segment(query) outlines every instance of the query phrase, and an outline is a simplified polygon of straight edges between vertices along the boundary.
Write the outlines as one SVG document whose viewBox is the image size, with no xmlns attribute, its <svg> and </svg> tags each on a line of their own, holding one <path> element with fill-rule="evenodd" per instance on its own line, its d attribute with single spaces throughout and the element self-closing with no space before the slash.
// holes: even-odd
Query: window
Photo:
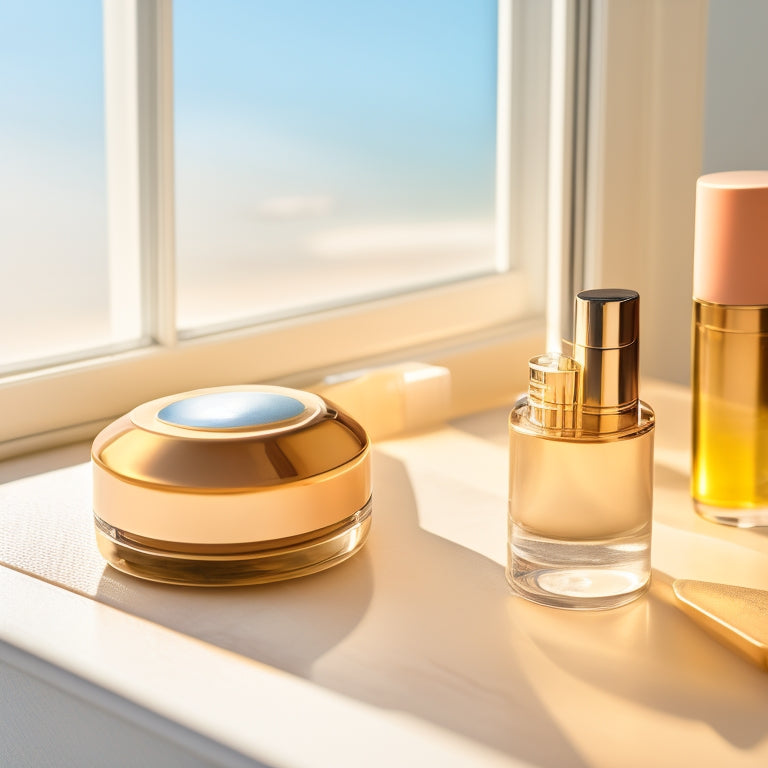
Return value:
<svg viewBox="0 0 768 768">
<path fill-rule="evenodd" d="M 240 0 L 212 3 L 201 0 L 177 0 L 173 10 L 177 300 L 178 328 L 183 335 L 201 332 L 207 326 L 243 323 L 243 319 L 287 316 L 496 272 L 494 211 L 496 140 L 497 9 L 495 0 L 375 3 L 341 0 L 256 3 Z"/>
<path fill-rule="evenodd" d="M 115 333 L 110 325 L 107 225 L 103 64 L 100 2 L 85 0 L 69 4 L 32 0 L 28 3 L 0 2 L 0 256 L 2 267 L 0 286 L 0 372 L 27 366 L 33 361 L 136 338 L 141 331 L 137 324 Z"/>
<path fill-rule="evenodd" d="M 89 213 L 74 230 L 93 245 L 65 283 L 68 307 L 47 317 L 40 308 L 31 310 L 46 332 L 59 331 L 66 344 L 41 350 L 32 346 L 16 314 L 4 319 L 25 355 L 4 360 L 6 375 L 0 381 L 0 443 L 5 453 L 91 434 L 102 423 L 141 401 L 173 391 L 230 382 L 277 380 L 382 359 L 504 335 L 519 320 L 542 317 L 547 226 L 550 189 L 548 121 L 552 7 L 534 0 L 395 3 L 376 9 L 357 2 L 208 3 L 185 0 L 111 0 L 100 6 L 81 0 L 70 15 L 85 18 L 77 34 L 90 30 L 90 110 L 74 110 L 90 131 L 84 144 L 93 157 Z M 45 217 L 53 236 L 45 260 L 78 242 Z M 74 308 L 91 310 L 98 305 L 101 321 L 84 323 L 91 335 L 73 333 Z M 3 244 L 0 264 L 7 277 L 24 256 Z M 34 124 L 56 140 L 64 123 L 49 119 Z M 55 20 L 54 0 L 39 0 L 38 14 Z M 15 281 L 15 292 L 29 302 L 35 286 Z M 57 85 L 40 89 L 40 103 L 53 103 Z M 90 281 L 98 287 L 92 302 L 77 292 Z M 3 5 L 4 13 L 33 15 L 26 6 Z M 103 52 L 103 97 L 97 92 Z M 21 82 L 14 64 L 8 82 Z"/>
</svg>

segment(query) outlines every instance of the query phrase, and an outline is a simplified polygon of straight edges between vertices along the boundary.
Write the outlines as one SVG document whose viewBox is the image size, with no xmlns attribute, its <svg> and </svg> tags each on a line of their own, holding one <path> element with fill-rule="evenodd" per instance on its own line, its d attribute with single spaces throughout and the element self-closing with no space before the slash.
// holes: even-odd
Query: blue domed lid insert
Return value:
<svg viewBox="0 0 768 768">
<path fill-rule="evenodd" d="M 305 411 L 305 405 L 295 398 L 270 392 L 240 391 L 210 393 L 196 396 L 172 403 L 161 409 L 157 415 L 160 420 L 174 426 L 218 430 L 253 428 L 269 425 L 296 417 Z"/>
</svg>

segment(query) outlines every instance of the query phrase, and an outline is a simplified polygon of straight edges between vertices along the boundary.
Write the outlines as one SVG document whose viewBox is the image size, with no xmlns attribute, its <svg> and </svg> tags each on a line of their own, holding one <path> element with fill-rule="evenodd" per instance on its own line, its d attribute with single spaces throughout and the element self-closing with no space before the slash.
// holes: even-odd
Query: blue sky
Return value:
<svg viewBox="0 0 768 768">
<path fill-rule="evenodd" d="M 8 131 L 20 132 L 53 142 L 62 142 L 93 155 L 103 155 L 103 112 L 104 108 L 101 1 L 97 0 L 69 0 L 63 3 L 52 0 L 0 0 L 0 128 L 5 136 Z"/>
<path fill-rule="evenodd" d="M 277 134 L 295 147 L 315 150 L 323 173 L 322 156 L 344 156 L 343 167 L 336 169 L 336 183 L 351 183 L 350 203 L 362 197 L 353 169 L 371 174 L 385 186 L 370 202 L 395 206 L 406 185 L 423 186 L 421 205 L 486 210 L 492 203 L 495 145 L 496 3 L 487 0 L 384 2 L 285 0 L 281 2 L 178 0 L 174 9 L 177 131 L 183 141 L 187 135 L 214 142 L 217 130 L 252 133 L 255 141 L 260 134 Z"/>
</svg>

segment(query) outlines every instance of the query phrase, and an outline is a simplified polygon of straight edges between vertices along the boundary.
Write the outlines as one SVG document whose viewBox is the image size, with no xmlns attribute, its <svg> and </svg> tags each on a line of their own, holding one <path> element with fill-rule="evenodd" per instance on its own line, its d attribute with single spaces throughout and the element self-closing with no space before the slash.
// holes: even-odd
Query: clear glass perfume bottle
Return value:
<svg viewBox="0 0 768 768">
<path fill-rule="evenodd" d="M 573 609 L 604 609 L 623 605 L 641 595 L 649 584 L 652 510 L 654 412 L 638 398 L 638 359 L 639 295 L 633 291 L 608 289 L 581 292 L 576 299 L 575 337 L 572 355 L 539 355 L 529 362 L 529 394 L 517 402 L 510 415 L 510 485 L 508 535 L 508 582 L 517 593 L 540 604 Z"/>
</svg>

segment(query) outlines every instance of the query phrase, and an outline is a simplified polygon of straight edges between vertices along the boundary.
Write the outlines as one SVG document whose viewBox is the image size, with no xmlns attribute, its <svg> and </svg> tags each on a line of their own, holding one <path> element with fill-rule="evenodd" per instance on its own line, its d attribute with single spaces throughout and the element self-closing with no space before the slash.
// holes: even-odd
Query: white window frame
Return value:
<svg viewBox="0 0 768 768">
<path fill-rule="evenodd" d="M 546 104 L 524 104 L 517 94 L 534 95 L 519 87 L 523 77 L 546 78 L 541 50 L 548 51 L 548 17 L 545 4 L 511 0 L 499 1 L 499 32 L 497 214 L 499 241 L 496 263 L 502 270 L 509 265 L 511 249 L 521 255 L 512 270 L 317 313 L 195 338 L 177 339 L 174 304 L 172 0 L 104 0 L 104 20 L 109 206 L 108 223 L 112 264 L 111 298 L 119 315 L 141 319 L 146 345 L 9 376 L 0 381 L 0 456 L 91 436 L 101 425 L 140 402 L 171 392 L 226 383 L 314 379 L 331 370 L 417 354 L 424 359 L 470 343 L 510 337 L 512 333 L 539 334 L 543 325 L 542 301 L 528 286 L 543 284 L 543 254 L 546 223 L 539 231 L 529 225 L 532 195 L 517 196 L 510 179 L 531 178 L 527 188 L 534 189 L 547 162 Z M 521 151 L 520 130 L 528 137 L 525 153 Z M 143 309 L 134 302 L 139 292 L 143 297 Z"/>
<path fill-rule="evenodd" d="M 476 390 L 489 402 L 493 396 L 512 398 L 507 355 L 512 347 L 521 354 L 513 363 L 524 374 L 524 354 L 543 343 L 543 293 L 547 293 L 551 340 L 567 331 L 573 290 L 607 284 L 632 286 L 653 298 L 662 279 L 670 296 L 668 262 L 687 263 L 678 251 L 692 238 L 692 198 L 681 193 L 695 178 L 700 161 L 701 121 L 696 109 L 703 100 L 706 0 L 627 0 L 619 4 L 608 0 L 499 0 L 499 72 L 497 178 L 498 265 L 517 255 L 513 271 L 199 338 L 177 339 L 173 319 L 173 221 L 171 0 L 125 0 L 121 11 L 105 0 L 106 73 L 113 96 L 107 107 L 110 182 L 132 191 L 119 209 L 110 210 L 109 235 L 128 250 L 119 258 L 123 274 L 111 286 L 114 301 L 130 301 L 127 286 L 144 280 L 146 346 L 0 378 L 0 457 L 89 437 L 105 423 L 144 400 L 177 391 L 216 384 L 272 381 L 307 384 L 328 372 L 396 359 L 473 360 L 462 388 Z M 660 68 L 676 54 L 681 40 L 690 49 L 686 65 L 665 73 Z M 642 350 L 670 334 L 654 319 Z M 113 127 L 134 117 L 137 132 L 120 134 Z M 630 233 L 621 228 L 628 209 L 638 214 Z M 654 298 L 644 303 L 644 323 L 659 305 Z M 684 275 L 671 280 L 678 294 L 685 282 Z M 688 312 L 689 281 L 682 307 Z M 682 153 L 680 134 L 688 136 Z M 550 47 L 551 39 L 568 43 Z"/>
<path fill-rule="evenodd" d="M 580 278 L 584 287 L 626 286 L 635 288 L 641 294 L 641 375 L 687 384 L 689 380 L 695 186 L 702 167 L 708 0 L 592 0 L 589 75 L 589 101 L 583 272 Z"/>
</svg>

